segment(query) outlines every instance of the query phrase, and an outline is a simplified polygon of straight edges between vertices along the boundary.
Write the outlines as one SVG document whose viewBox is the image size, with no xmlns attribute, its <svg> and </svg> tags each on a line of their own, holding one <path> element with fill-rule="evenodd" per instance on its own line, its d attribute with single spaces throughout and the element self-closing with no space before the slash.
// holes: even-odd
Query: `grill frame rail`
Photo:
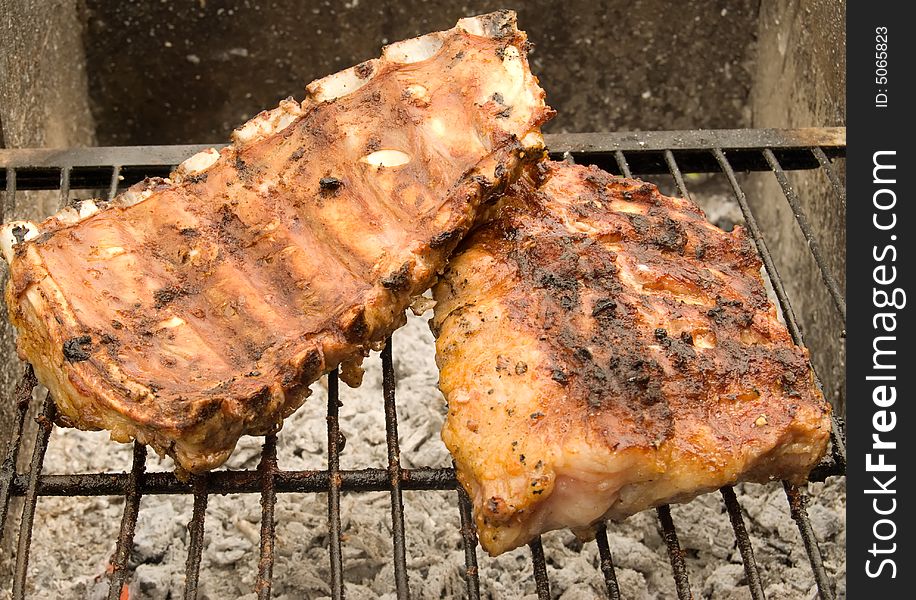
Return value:
<svg viewBox="0 0 916 600">
<path fill-rule="evenodd" d="M 397 433 L 396 385 L 390 340 L 381 354 L 388 464 L 375 468 L 341 471 L 339 457 L 343 447 L 338 420 L 339 399 L 337 370 L 328 374 L 328 461 L 326 470 L 284 471 L 277 464 L 275 435 L 266 436 L 258 468 L 246 471 L 215 471 L 181 483 L 170 472 L 146 472 L 146 448 L 135 443 L 131 472 L 42 475 L 43 458 L 52 432 L 56 409 L 50 397 L 40 399 L 32 390 L 38 385 L 29 365 L 15 390 L 13 428 L 0 463 L 0 535 L 6 535 L 11 497 L 24 497 L 11 597 L 25 598 L 30 540 L 39 496 L 124 496 L 124 511 L 113 555 L 108 598 L 118 599 L 130 576 L 128 565 L 142 496 L 152 494 L 193 494 L 184 598 L 196 599 L 208 497 L 213 494 L 259 493 L 262 510 L 261 537 L 255 591 L 259 599 L 270 598 L 274 558 L 276 496 L 281 493 L 328 493 L 328 546 L 331 598 L 342 599 L 345 592 L 341 546 L 340 494 L 383 490 L 390 493 L 395 591 L 398 600 L 410 598 L 402 493 L 406 490 L 454 490 L 465 557 L 464 572 L 468 599 L 477 600 L 481 596 L 477 557 L 478 544 L 469 498 L 456 479 L 453 467 L 402 468 Z M 820 169 L 825 175 L 832 191 L 845 210 L 846 190 L 831 160 L 846 157 L 846 128 L 809 128 L 791 130 L 756 129 L 544 135 L 553 158 L 567 157 L 627 176 L 671 175 L 679 195 L 690 197 L 683 173 L 716 173 L 725 175 L 759 252 L 793 341 L 804 346 L 804 339 L 783 284 L 737 176 L 737 171 L 772 171 L 821 274 L 823 282 L 845 327 L 845 299 L 823 260 L 820 247 L 785 171 Z M 109 200 L 119 191 L 147 176 L 166 176 L 175 165 L 208 145 L 0 150 L 0 190 L 6 189 L 0 208 L 0 223 L 15 209 L 17 190 L 59 190 L 63 206 L 74 189 L 104 189 Z M 836 598 L 806 511 L 807 497 L 796 486 L 783 482 L 790 513 L 796 522 L 821 600 Z M 740 506 L 732 485 L 720 490 L 744 566 L 752 599 L 764 600 L 764 587 Z M 683 555 L 668 505 L 657 508 L 660 533 L 667 547 L 679 599 L 693 598 Z M 812 471 L 811 482 L 846 474 L 844 422 L 834 417 L 830 454 Z M 621 599 L 605 522 L 595 529 L 601 571 L 609 599 Z M 29 470 L 18 474 L 16 466 L 30 404 L 42 402 Z M 550 599 L 550 585 L 544 548 L 539 537 L 529 544 L 535 589 L 540 600 Z"/>
</svg>

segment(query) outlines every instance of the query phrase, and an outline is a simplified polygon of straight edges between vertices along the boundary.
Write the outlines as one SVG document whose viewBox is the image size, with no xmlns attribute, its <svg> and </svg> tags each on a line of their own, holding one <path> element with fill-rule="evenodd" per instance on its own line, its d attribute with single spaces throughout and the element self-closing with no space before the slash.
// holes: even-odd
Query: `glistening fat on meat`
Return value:
<svg viewBox="0 0 916 600">
<path fill-rule="evenodd" d="M 59 406 L 61 424 L 108 431 L 119 442 L 135 439 L 173 456 L 184 471 L 199 472 L 221 465 L 242 435 L 272 433 L 306 399 L 310 382 L 342 363 L 349 382 L 357 383 L 361 358 L 403 323 L 410 300 L 424 292 L 475 219 L 480 204 L 498 195 L 526 163 L 538 159 L 544 148 L 538 127 L 552 114 L 526 60 L 526 36 L 516 28 L 515 14 L 507 11 L 461 20 L 455 28 L 386 46 L 381 57 L 311 83 L 303 103 L 289 99 L 235 130 L 232 146 L 191 157 L 168 179 L 146 180 L 107 203 L 87 201 L 39 223 L 7 223 L 0 238 L 11 273 L 6 295 L 21 357 L 30 363 Z"/>
</svg>

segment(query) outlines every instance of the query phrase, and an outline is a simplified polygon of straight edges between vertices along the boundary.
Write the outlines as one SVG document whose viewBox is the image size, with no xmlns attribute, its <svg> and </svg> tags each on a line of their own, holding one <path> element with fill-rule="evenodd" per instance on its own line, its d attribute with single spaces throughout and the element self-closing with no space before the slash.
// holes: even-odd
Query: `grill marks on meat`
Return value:
<svg viewBox="0 0 916 600">
<path fill-rule="evenodd" d="M 552 114 L 527 66 L 525 34 L 516 30 L 514 13 L 504 12 L 460 21 L 455 29 L 388 46 L 382 58 L 312 83 L 302 106 L 289 99 L 237 130 L 233 147 L 194 156 L 169 179 L 144 181 L 100 211 L 94 204 L 63 212 L 39 225 L 29 224 L 4 248 L 12 267 L 7 296 L 22 358 L 30 361 L 70 422 L 82 428 L 106 428 L 117 441 L 137 439 L 175 457 L 181 468 L 198 473 L 224 462 L 241 435 L 273 433 L 308 394 L 308 384 L 343 361 L 355 369 L 359 359 L 401 325 L 410 299 L 424 291 L 475 218 L 478 206 L 502 191 L 524 163 L 538 159 L 543 150 L 538 127 Z M 496 92 L 514 104 L 511 119 L 486 102 Z"/>
<path fill-rule="evenodd" d="M 687 200 L 663 197 L 653 185 L 612 176 L 594 168 L 544 163 L 533 179 L 520 180 L 500 203 L 495 218 L 464 240 L 434 290 L 440 386 L 450 405 L 442 437 L 455 458 L 460 479 L 473 500 L 481 543 L 493 555 L 524 544 L 540 532 L 563 527 L 586 528 L 602 517 L 620 518 L 665 502 L 682 501 L 737 480 L 803 479 L 824 453 L 829 436 L 829 410 L 813 380 L 806 349 L 795 347 L 764 291 L 758 256 L 741 228 L 727 234 L 708 223 L 700 210 Z"/>
</svg>

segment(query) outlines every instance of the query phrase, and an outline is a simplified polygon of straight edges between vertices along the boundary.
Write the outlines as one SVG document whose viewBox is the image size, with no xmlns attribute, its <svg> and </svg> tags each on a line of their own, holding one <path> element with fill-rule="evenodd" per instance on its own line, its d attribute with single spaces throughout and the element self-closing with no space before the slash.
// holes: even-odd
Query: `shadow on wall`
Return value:
<svg viewBox="0 0 916 600">
<path fill-rule="evenodd" d="M 576 131 L 740 127 L 749 125 L 748 99 L 760 0 L 670 2 L 666 0 L 488 1 L 460 5 L 440 0 L 387 3 L 357 0 L 343 2 L 284 0 L 246 0 L 127 3 L 108 0 L 85 0 L 85 40 L 90 98 L 99 145 L 220 142 L 234 127 L 289 94 L 301 99 L 310 80 L 377 56 L 383 44 L 453 26 L 460 17 L 506 8 L 514 8 L 533 45 L 532 66 L 548 93 L 548 101 L 559 113 L 548 131 Z"/>
</svg>

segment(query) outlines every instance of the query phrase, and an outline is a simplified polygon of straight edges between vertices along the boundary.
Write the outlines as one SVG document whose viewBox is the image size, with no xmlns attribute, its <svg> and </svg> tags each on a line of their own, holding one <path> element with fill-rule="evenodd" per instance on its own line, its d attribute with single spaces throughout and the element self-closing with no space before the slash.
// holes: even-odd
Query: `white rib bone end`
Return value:
<svg viewBox="0 0 916 600">
<path fill-rule="evenodd" d="M 220 158 L 220 154 L 215 148 L 209 148 L 190 157 L 180 164 L 170 176 L 175 183 L 179 183 L 189 176 L 197 175 L 205 171 L 214 164 Z"/>
<path fill-rule="evenodd" d="M 400 41 L 386 46 L 383 50 L 383 58 L 392 62 L 403 64 L 410 64 L 420 62 L 429 58 L 436 54 L 443 44 L 442 36 L 438 32 L 425 35 L 419 37 Z"/>
<path fill-rule="evenodd" d="M 374 59 L 325 77 L 312 82 L 306 87 L 310 99 L 317 103 L 332 101 L 356 91 L 371 81 L 378 69 L 379 60 Z"/>
<path fill-rule="evenodd" d="M 243 125 L 233 131 L 230 137 L 236 146 L 244 145 L 270 136 L 286 128 L 299 117 L 303 114 L 300 104 L 290 97 L 281 101 L 277 107 L 267 111 L 263 111 Z"/>
<path fill-rule="evenodd" d="M 0 248 L 7 263 L 11 263 L 15 254 L 14 247 L 18 244 L 36 238 L 40 233 L 37 226 L 33 223 L 29 221 L 13 221 L 4 225 L 0 231 Z"/>
<path fill-rule="evenodd" d="M 509 29 L 515 30 L 517 21 L 516 15 L 515 11 L 505 10 L 497 12 L 460 19 L 457 24 L 457 28 L 471 35 L 494 38 Z"/>
</svg>

